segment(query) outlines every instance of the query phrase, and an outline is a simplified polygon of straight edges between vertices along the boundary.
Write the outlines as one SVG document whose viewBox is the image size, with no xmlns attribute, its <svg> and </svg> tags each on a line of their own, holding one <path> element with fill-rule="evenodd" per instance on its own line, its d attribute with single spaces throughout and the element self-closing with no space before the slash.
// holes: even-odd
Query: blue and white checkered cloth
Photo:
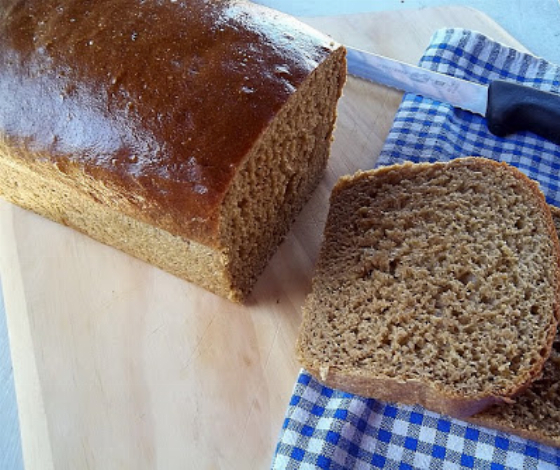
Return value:
<svg viewBox="0 0 560 470">
<path fill-rule="evenodd" d="M 560 468 L 560 450 L 504 433 L 470 424 L 428 411 L 421 407 L 386 403 L 349 394 L 323 386 L 305 371 L 301 371 L 290 401 L 272 465 L 272 469 L 369 469 L 374 468 L 397 469 L 547 469 Z M 483 118 L 444 104 L 406 93 L 377 164 L 384 165 L 406 161 L 420 162 L 442 161 L 461 156 L 477 155 L 508 162 L 539 182 L 548 202 L 560 206 L 560 147 L 526 132 L 502 139 L 489 133 Z M 446 29 L 436 32 L 419 64 L 423 67 L 476 82 L 485 83 L 497 78 L 523 83 L 544 90 L 558 92 L 560 87 L 560 68 L 545 61 L 501 45 L 478 33 L 459 29 Z"/>
</svg>

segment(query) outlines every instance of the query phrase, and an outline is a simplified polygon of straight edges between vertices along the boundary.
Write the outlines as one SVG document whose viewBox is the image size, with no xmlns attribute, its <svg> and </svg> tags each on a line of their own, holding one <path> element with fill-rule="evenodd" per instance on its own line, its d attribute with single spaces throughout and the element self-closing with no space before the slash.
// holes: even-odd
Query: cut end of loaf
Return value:
<svg viewBox="0 0 560 470">
<path fill-rule="evenodd" d="M 235 179 L 226 197 L 220 217 L 220 235 L 222 245 L 226 247 L 227 264 L 226 269 L 230 284 L 230 299 L 239 301 L 246 299 L 257 279 L 322 177 L 328 160 L 336 116 L 337 101 L 341 95 L 346 73 L 345 52 L 342 46 L 317 69 L 291 98 L 254 147 Z"/>
<path fill-rule="evenodd" d="M 306 301 L 298 345 L 298 354 L 304 366 L 311 371 L 329 370 L 328 378 L 344 389 L 346 380 L 353 392 L 388 400 L 422 404 L 437 411 L 463 416 L 495 402 L 507 401 L 537 377 L 549 352 L 556 329 L 558 306 L 558 271 L 559 249 L 549 210 L 537 186 L 513 167 L 477 158 L 465 158 L 446 163 L 398 165 L 343 178 L 333 191 L 323 246 L 313 282 L 313 291 Z"/>
</svg>

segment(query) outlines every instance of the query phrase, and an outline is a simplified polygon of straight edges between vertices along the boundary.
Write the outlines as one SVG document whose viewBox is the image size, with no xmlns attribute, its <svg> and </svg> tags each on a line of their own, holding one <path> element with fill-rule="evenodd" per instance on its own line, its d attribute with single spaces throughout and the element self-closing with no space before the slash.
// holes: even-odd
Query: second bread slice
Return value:
<svg viewBox="0 0 560 470">
<path fill-rule="evenodd" d="M 446 163 L 397 165 L 342 178 L 333 191 L 323 244 L 310 295 L 306 301 L 298 345 L 298 354 L 303 366 L 329 386 L 378 399 L 423 405 L 427 408 L 458 417 L 469 416 L 492 404 L 508 402 L 538 376 L 549 353 L 556 332 L 559 300 L 559 245 L 550 212 L 537 185 L 513 167 L 479 158 L 465 158 Z"/>
</svg>

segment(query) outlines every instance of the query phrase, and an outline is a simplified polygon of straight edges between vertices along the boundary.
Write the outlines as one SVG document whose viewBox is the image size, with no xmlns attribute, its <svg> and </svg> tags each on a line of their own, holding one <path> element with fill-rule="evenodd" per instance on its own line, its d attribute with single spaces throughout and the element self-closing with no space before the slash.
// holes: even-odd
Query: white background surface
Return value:
<svg viewBox="0 0 560 470">
<path fill-rule="evenodd" d="M 421 8 L 444 5 L 466 5 L 484 12 L 535 54 L 560 65 L 560 5 L 558 0 L 381 0 L 259 0 L 258 2 L 296 16 L 317 16 L 402 9 Z M 5 314 L 2 293 L 0 288 L 0 470 L 18 470 L 23 469 L 17 410 Z"/>
</svg>

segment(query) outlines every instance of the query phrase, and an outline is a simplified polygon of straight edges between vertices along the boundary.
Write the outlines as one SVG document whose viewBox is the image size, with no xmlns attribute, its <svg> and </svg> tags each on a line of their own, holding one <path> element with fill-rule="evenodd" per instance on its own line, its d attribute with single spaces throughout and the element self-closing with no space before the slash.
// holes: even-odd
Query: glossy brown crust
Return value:
<svg viewBox="0 0 560 470">
<path fill-rule="evenodd" d="M 218 210 L 231 181 L 247 153 L 282 106 L 306 78 L 339 45 L 292 18 L 244 1 L 163 0 L 4 0 L 0 20 L 0 133 L 20 158 L 47 171 L 55 171 L 62 178 L 81 176 L 85 183 L 85 191 L 95 198 L 97 191 L 109 191 L 124 212 L 160 226 L 174 234 L 184 236 L 214 247 L 217 243 Z"/>
</svg>

